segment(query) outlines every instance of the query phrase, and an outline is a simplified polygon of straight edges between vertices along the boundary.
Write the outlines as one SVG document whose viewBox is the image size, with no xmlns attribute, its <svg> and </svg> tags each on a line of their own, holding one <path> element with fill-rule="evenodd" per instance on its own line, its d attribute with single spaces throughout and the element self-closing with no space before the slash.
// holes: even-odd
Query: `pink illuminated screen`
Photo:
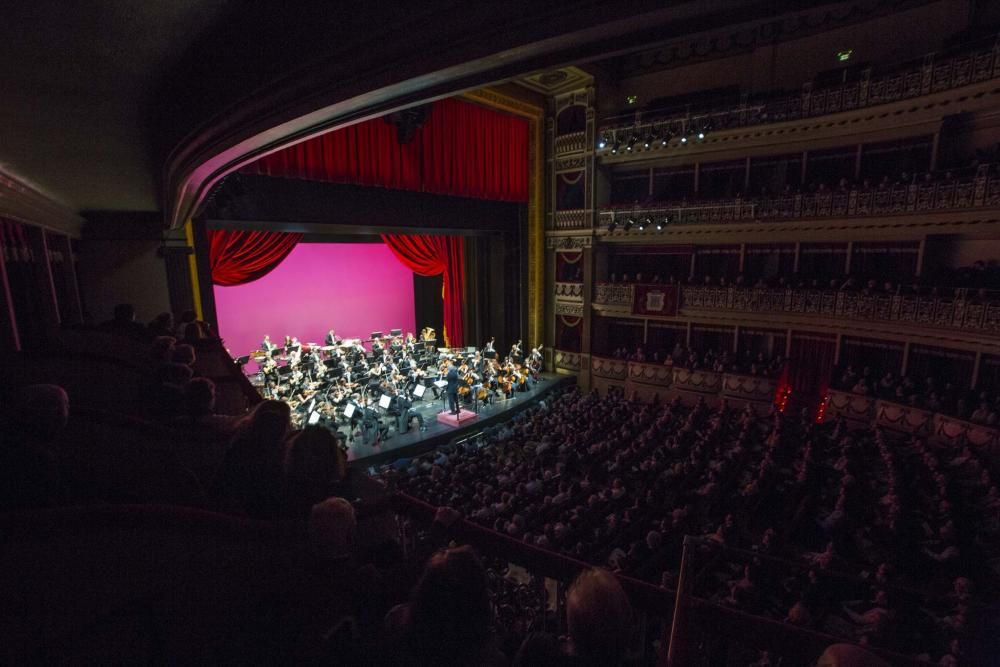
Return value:
<svg viewBox="0 0 1000 667">
<path fill-rule="evenodd" d="M 285 335 L 297 336 L 302 343 L 315 342 L 321 344 L 328 330 L 333 327 L 341 338 L 369 338 L 372 331 L 387 333 L 392 327 L 415 332 L 413 274 L 397 260 L 388 247 L 380 243 L 335 244 L 331 243 L 300 243 L 279 266 L 259 280 L 233 287 L 214 286 L 214 291 L 220 334 L 233 356 L 242 356 L 258 349 L 265 333 L 277 345 L 282 345 Z"/>
</svg>

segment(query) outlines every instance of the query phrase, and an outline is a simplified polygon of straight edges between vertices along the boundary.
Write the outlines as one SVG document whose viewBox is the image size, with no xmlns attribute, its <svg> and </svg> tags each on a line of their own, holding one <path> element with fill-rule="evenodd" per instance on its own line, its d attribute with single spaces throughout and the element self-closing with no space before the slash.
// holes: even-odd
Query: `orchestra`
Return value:
<svg viewBox="0 0 1000 667">
<path fill-rule="evenodd" d="M 496 353 L 495 338 L 490 337 L 481 350 L 437 348 L 436 331 L 426 326 L 418 336 L 393 329 L 388 337 L 376 332 L 368 339 L 341 339 L 332 327 L 325 336 L 324 345 L 302 343 L 294 336 L 284 335 L 284 347 L 277 347 L 266 334 L 259 349 L 249 355 L 258 365 L 258 372 L 251 378 L 266 397 L 286 401 L 292 409 L 296 425 L 325 423 L 330 427 L 349 426 L 352 438 L 357 427 L 365 441 L 377 443 L 389 438 L 389 423 L 394 424 L 396 433 L 406 433 L 415 418 L 421 430 L 426 430 L 423 415 L 413 406 L 416 401 L 441 399 L 444 391 L 448 409 L 456 415 L 465 405 L 477 411 L 479 407 L 512 398 L 540 380 L 543 362 L 542 346 L 532 348 L 526 357 L 520 340 L 513 344 L 507 358 L 501 360 Z"/>
</svg>

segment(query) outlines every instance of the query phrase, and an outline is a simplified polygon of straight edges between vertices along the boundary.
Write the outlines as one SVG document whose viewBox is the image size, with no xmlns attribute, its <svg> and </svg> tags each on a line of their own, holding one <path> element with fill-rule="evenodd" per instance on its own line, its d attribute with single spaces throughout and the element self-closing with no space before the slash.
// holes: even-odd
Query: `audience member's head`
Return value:
<svg viewBox="0 0 1000 667">
<path fill-rule="evenodd" d="M 340 498 L 329 498 L 312 506 L 308 519 L 308 532 L 310 541 L 317 556 L 324 560 L 338 560 L 350 555 L 354 545 L 356 525 L 355 509 L 347 500 Z"/>
<path fill-rule="evenodd" d="M 306 510 L 315 503 L 331 494 L 331 490 L 347 476 L 347 456 L 339 446 L 336 438 L 328 429 L 317 426 L 306 426 L 290 443 L 285 455 L 285 495 L 286 509 L 293 514 Z"/>
<path fill-rule="evenodd" d="M 123 303 L 115 305 L 113 312 L 113 320 L 118 323 L 130 323 L 135 321 L 135 311 L 133 305 L 128 303 Z"/>
<path fill-rule="evenodd" d="M 412 647 L 419 655 L 421 664 L 437 664 L 460 665 L 481 664 L 491 649 L 493 615 L 485 570 L 476 552 L 468 545 L 439 552 L 430 559 L 412 594 L 409 609 L 408 632 Z"/>
<path fill-rule="evenodd" d="M 568 628 L 574 654 L 592 664 L 609 665 L 619 665 L 624 658 L 631 632 L 632 612 L 628 599 L 617 578 L 608 571 L 596 568 L 581 573 L 574 582 L 568 592 L 566 602 Z"/>
<path fill-rule="evenodd" d="M 192 417 L 201 417 L 213 414 L 215 405 L 215 385 L 213 381 L 207 378 L 193 378 L 185 385 L 184 394 L 186 413 Z"/>
<path fill-rule="evenodd" d="M 11 408 L 11 422 L 17 433 L 39 443 L 49 443 L 56 439 L 67 425 L 69 413 L 69 397 L 62 387 L 50 384 L 35 384 L 20 389 Z"/>
<path fill-rule="evenodd" d="M 173 349 L 171 361 L 175 363 L 184 364 L 190 366 L 196 361 L 196 354 L 193 346 L 189 344 L 177 344 Z"/>
</svg>

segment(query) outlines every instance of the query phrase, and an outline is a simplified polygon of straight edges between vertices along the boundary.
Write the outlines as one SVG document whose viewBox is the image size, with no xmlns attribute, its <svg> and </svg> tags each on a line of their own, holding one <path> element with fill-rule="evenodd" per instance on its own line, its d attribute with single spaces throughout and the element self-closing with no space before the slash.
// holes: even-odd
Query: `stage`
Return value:
<svg viewBox="0 0 1000 667">
<path fill-rule="evenodd" d="M 556 389 L 571 386 L 575 383 L 575 376 L 542 373 L 540 381 L 524 392 L 515 392 L 511 399 L 497 401 L 492 405 L 481 405 L 477 415 L 467 406 L 456 424 L 449 417 L 446 403 L 442 398 L 434 399 L 429 391 L 426 395 L 428 400 L 417 401 L 412 405 L 423 417 L 427 431 L 420 431 L 414 418 L 408 432 L 401 434 L 395 433 L 395 420 L 390 420 L 389 438 L 373 445 L 364 444 L 360 433 L 347 442 L 349 450 L 348 458 L 357 465 L 365 466 L 381 464 L 401 457 L 415 456 L 484 428 L 504 421 Z M 439 421 L 438 416 L 443 410 L 445 419 Z"/>
</svg>

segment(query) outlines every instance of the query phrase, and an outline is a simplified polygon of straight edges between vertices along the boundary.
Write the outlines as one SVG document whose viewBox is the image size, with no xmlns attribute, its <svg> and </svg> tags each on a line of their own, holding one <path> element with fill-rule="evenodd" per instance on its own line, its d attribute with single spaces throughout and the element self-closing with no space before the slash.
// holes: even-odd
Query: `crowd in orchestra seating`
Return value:
<svg viewBox="0 0 1000 667">
<path fill-rule="evenodd" d="M 707 370 L 720 373 L 731 373 L 765 377 L 778 377 L 784 367 L 784 360 L 780 355 L 770 356 L 760 353 L 754 354 L 749 352 L 739 355 L 730 351 L 720 351 L 712 349 L 701 351 L 688 348 L 678 343 L 669 351 L 652 350 L 648 352 L 640 344 L 631 350 L 623 346 L 616 347 L 611 354 L 612 358 L 643 363 L 661 364 L 691 370 Z"/>
<path fill-rule="evenodd" d="M 703 535 L 707 544 L 741 548 L 798 565 L 798 569 L 765 561 L 718 574 L 719 589 L 704 594 L 745 611 L 910 654 L 923 652 L 935 658 L 970 650 L 961 644 L 973 635 L 980 604 L 997 590 L 1000 561 L 1000 505 L 990 460 L 968 448 L 954 453 L 918 439 L 896 440 L 879 431 L 849 433 L 842 422 L 833 427 L 776 415 L 764 419 L 742 410 L 637 404 L 613 392 L 606 397 L 568 393 L 483 435 L 482 441 L 437 452 L 433 458 L 403 462 L 394 473 L 402 490 L 435 505 L 453 508 L 474 522 L 516 539 L 672 588 L 675 584 L 683 535 Z M 838 586 L 836 576 L 851 577 L 852 586 Z"/>
<path fill-rule="evenodd" d="M 894 439 L 879 431 L 849 433 L 843 423 L 819 426 L 808 419 L 697 404 L 641 404 L 612 391 L 605 397 L 573 391 L 555 395 L 465 442 L 444 447 L 426 457 L 400 460 L 381 473 L 399 490 L 441 508 L 427 552 L 446 543 L 447 526 L 459 516 L 516 540 L 607 568 L 585 572 L 566 595 L 567 639 L 548 633 L 557 625 L 542 581 L 499 561 L 483 561 L 467 546 L 435 553 L 417 579 L 389 541 L 380 552 L 356 551 L 354 507 L 365 479 L 349 467 L 338 436 L 318 426 L 293 431 L 287 403 L 263 400 L 244 416 L 215 414 L 213 381 L 196 375 L 196 341 L 210 333 L 194 320 L 186 322 L 181 340 L 164 334 L 174 329 L 167 318 L 157 318 L 156 327 L 129 326 L 132 318 L 123 307 L 107 332 L 139 341 L 148 349 L 148 418 L 179 438 L 201 433 L 201 444 L 220 453 L 197 481 L 203 493 L 190 501 L 196 506 L 253 518 L 306 520 L 317 547 L 307 563 L 287 573 L 297 608 L 280 632 L 309 633 L 309 649 L 358 658 L 370 650 L 386 664 L 514 664 L 558 663 L 619 664 L 636 620 L 612 570 L 671 590 L 676 587 L 684 535 L 700 535 L 703 545 L 744 549 L 758 558 L 715 559 L 695 594 L 746 613 L 909 654 L 962 659 L 973 652 L 987 613 L 982 603 L 1000 590 L 1000 503 L 992 461 L 977 450 L 946 451 L 920 439 Z M 62 458 L 73 408 L 65 391 L 50 384 L 22 388 L 3 412 L 4 447 L 0 452 L 0 506 L 7 511 L 78 503 Z M 304 608 L 329 602 L 325 590 L 335 590 L 365 624 L 348 638 L 313 626 Z M 698 367 L 742 368 L 727 354 L 693 351 L 678 346 L 677 357 Z M 756 359 L 765 375 L 780 367 L 780 359 Z M 315 585 L 330 578 L 330 589 Z M 415 581 L 408 603 L 402 599 Z"/>
</svg>

